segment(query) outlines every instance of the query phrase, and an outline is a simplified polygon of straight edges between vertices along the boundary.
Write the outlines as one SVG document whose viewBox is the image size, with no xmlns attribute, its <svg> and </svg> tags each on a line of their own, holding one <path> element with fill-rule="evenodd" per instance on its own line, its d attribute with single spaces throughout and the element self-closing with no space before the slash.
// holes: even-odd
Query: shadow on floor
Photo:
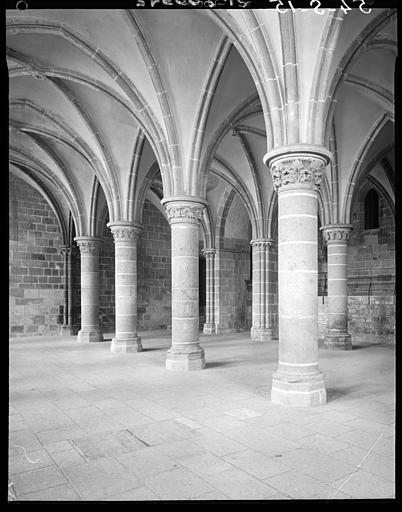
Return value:
<svg viewBox="0 0 402 512">
<path fill-rule="evenodd" d="M 354 344 L 353 343 L 352 350 L 366 349 L 375 346 L 384 346 L 384 344 L 380 342 L 376 343 L 364 343 L 358 342 Z"/>
<path fill-rule="evenodd" d="M 327 402 L 333 402 L 344 397 L 348 395 L 352 392 L 357 390 L 359 386 L 354 386 L 356 387 L 340 388 L 328 388 L 326 389 L 327 395 Z"/>
</svg>

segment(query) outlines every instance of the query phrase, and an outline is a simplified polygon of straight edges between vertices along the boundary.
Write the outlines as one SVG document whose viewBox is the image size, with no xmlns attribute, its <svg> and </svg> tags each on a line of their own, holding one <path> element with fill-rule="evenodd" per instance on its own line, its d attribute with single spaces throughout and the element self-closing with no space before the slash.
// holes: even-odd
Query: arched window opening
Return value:
<svg viewBox="0 0 402 512">
<path fill-rule="evenodd" d="M 364 206 L 365 210 L 364 223 L 364 229 L 367 230 L 375 229 L 379 228 L 379 198 L 377 193 L 374 189 L 370 189 L 365 198 Z"/>
</svg>

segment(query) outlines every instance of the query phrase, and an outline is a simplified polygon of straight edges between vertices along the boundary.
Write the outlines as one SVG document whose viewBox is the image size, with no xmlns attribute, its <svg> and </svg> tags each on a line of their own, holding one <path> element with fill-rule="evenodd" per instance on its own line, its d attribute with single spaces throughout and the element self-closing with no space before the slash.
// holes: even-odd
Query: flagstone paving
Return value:
<svg viewBox="0 0 402 512">
<path fill-rule="evenodd" d="M 200 337 L 208 365 L 203 371 L 173 372 L 165 370 L 166 351 L 171 343 L 167 331 L 141 333 L 144 351 L 140 353 L 118 354 L 110 352 L 110 334 L 103 343 L 77 344 L 75 337 L 22 338 L 9 341 L 9 483 L 18 501 L 77 501 L 240 500 L 338 499 L 395 498 L 395 389 L 394 381 L 395 351 L 394 346 L 362 344 L 347 352 L 319 350 L 320 367 L 325 376 L 328 400 L 325 405 L 309 408 L 287 408 L 270 402 L 270 383 L 278 361 L 278 343 L 251 342 L 247 333 Z"/>
</svg>

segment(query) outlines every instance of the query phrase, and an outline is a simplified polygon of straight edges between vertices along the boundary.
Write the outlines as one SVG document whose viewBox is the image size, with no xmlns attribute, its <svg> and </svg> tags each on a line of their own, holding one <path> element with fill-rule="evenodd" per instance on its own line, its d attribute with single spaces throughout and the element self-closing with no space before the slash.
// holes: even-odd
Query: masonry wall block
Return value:
<svg viewBox="0 0 402 512">
<path fill-rule="evenodd" d="M 24 181 L 10 173 L 9 180 L 9 332 L 10 337 L 50 335 L 58 334 L 63 318 L 63 256 L 59 254 L 59 248 L 63 242 L 60 227 L 57 219 L 52 209 L 45 199 L 39 192 Z"/>
</svg>

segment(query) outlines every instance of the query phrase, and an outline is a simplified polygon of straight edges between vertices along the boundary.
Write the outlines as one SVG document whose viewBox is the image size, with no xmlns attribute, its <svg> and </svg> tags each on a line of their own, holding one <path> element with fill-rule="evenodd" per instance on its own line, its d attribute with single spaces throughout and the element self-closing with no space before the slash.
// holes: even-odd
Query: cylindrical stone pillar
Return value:
<svg viewBox="0 0 402 512">
<path fill-rule="evenodd" d="M 141 339 L 137 334 L 137 240 L 141 227 L 137 226 L 130 222 L 113 222 L 108 224 L 114 237 L 115 247 L 115 316 L 116 332 L 115 336 L 112 340 L 111 347 L 111 352 L 138 352 L 142 351 Z"/>
<path fill-rule="evenodd" d="M 270 256 L 270 247 L 272 244 L 272 239 L 259 239 L 250 241 L 252 248 L 252 316 L 251 341 L 272 341 L 272 330 L 270 308 L 270 292 L 269 288 L 270 282 L 269 260 Z"/>
<path fill-rule="evenodd" d="M 103 240 L 93 237 L 85 236 L 75 238 L 80 250 L 81 258 L 81 328 L 78 333 L 77 342 L 96 342 L 103 341 L 103 336 L 99 324 L 99 249 Z"/>
<path fill-rule="evenodd" d="M 63 298 L 63 323 L 60 328 L 60 335 L 63 336 L 70 335 L 72 326 L 70 322 L 69 309 L 71 306 L 72 299 L 71 294 L 71 288 L 69 287 L 71 270 L 71 249 L 70 245 L 60 246 L 60 253 L 63 257 L 63 285 L 64 289 Z"/>
<path fill-rule="evenodd" d="M 280 153 L 264 159 L 265 163 L 269 163 L 274 186 L 278 193 L 278 284 L 279 306 L 279 368 L 273 376 L 271 398 L 272 402 L 294 406 L 308 406 L 326 403 L 326 393 L 323 375 L 318 368 L 318 314 L 317 291 L 318 282 L 317 203 L 317 188 L 321 181 L 323 172 L 328 161 L 328 155 L 319 153 L 301 152 L 292 154 Z"/>
<path fill-rule="evenodd" d="M 214 270 L 215 250 L 216 249 L 208 248 L 202 251 L 205 257 L 206 263 L 206 321 L 203 327 L 204 334 L 212 334 L 215 332 L 214 307 L 215 298 L 214 295 L 215 292 L 214 287 L 215 274 Z"/>
<path fill-rule="evenodd" d="M 322 228 L 327 244 L 328 284 L 328 319 L 327 330 L 324 341 L 324 348 L 335 350 L 352 350 L 352 341 L 351 336 L 348 332 L 348 281 L 347 277 L 348 261 L 348 247 L 352 225 L 328 225 Z"/>
<path fill-rule="evenodd" d="M 166 368 L 170 370 L 199 370 L 205 367 L 205 357 L 204 352 L 199 343 L 199 230 L 200 220 L 204 206 L 202 200 L 194 200 L 187 198 L 163 199 L 171 229 L 172 288 L 172 345 L 167 354 Z"/>
</svg>

